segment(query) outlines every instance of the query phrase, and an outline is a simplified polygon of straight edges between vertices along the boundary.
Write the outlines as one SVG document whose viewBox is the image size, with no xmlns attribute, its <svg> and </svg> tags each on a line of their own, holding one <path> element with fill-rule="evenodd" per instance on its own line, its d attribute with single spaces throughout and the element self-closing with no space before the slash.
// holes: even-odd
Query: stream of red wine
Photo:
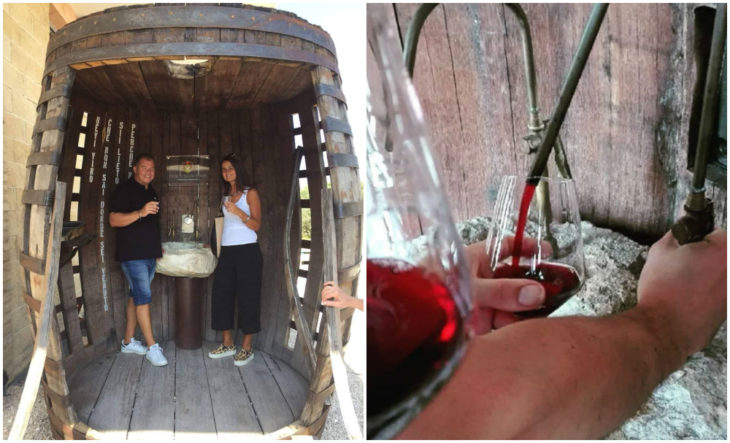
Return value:
<svg viewBox="0 0 730 443">
<path fill-rule="evenodd" d="M 536 317 L 548 315 L 560 306 L 580 288 L 580 277 L 574 268 L 566 265 L 547 263 L 539 263 L 534 267 L 525 265 L 519 266 L 529 207 L 538 183 L 531 183 L 529 178 L 525 185 L 520 205 L 517 228 L 514 240 L 511 265 L 503 265 L 495 269 L 494 278 L 525 278 L 537 281 L 545 288 L 545 303 L 543 307 L 537 310 L 521 312 L 517 315 L 524 317 Z"/>
<path fill-rule="evenodd" d="M 527 217 L 530 204 L 535 192 L 537 184 L 532 184 L 528 181 L 525 186 L 521 200 L 517 228 L 514 240 L 512 259 L 512 266 L 516 268 L 519 264 L 522 248 L 522 243 L 527 220 Z"/>
</svg>

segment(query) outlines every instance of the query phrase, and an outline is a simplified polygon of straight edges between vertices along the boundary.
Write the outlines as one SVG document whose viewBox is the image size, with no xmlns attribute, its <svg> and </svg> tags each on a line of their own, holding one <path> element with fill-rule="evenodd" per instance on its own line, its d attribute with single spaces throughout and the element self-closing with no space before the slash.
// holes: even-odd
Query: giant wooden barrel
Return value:
<svg viewBox="0 0 730 443">
<path fill-rule="evenodd" d="M 324 30 L 284 11 L 248 6 L 186 5 L 162 4 L 114 8 L 73 21 L 50 38 L 24 194 L 25 232 L 20 259 L 25 270 L 25 296 L 37 329 L 55 181 L 68 183 L 64 220 L 84 227 L 63 239 L 56 308 L 43 380 L 49 416 L 55 438 L 139 437 L 150 433 L 157 438 L 232 434 L 286 438 L 296 434 L 318 435 L 326 418 L 333 386 L 326 335 L 319 298 L 325 253 L 335 253 L 341 287 L 352 292 L 359 274 L 362 215 L 361 189 L 333 42 Z M 261 315 L 262 331 L 254 337 L 255 361 L 239 369 L 229 360 L 209 360 L 204 354 L 221 339 L 210 326 L 210 290 L 213 278 L 208 278 L 201 317 L 205 344 L 200 351 L 175 349 L 174 278 L 157 274 L 153 282 L 152 326 L 155 339 L 162 344 L 170 364 L 163 368 L 152 367 L 140 356 L 119 353 L 119 343 L 124 335 L 128 287 L 115 256 L 114 230 L 108 224 L 109 197 L 114 187 L 130 176 L 133 155 L 142 152 L 152 153 L 158 173 L 152 184 L 160 195 L 163 242 L 179 235 L 181 214 L 193 214 L 197 222 L 196 239 L 208 241 L 221 199 L 219 159 L 232 151 L 240 155 L 262 198 L 262 226 L 258 234 L 264 260 Z M 165 169 L 175 155 L 199 158 L 209 156 L 209 177 L 191 183 L 175 183 Z M 321 189 L 331 184 L 337 251 L 324 251 Z M 307 181 L 310 199 L 297 201 L 292 215 L 286 210 L 291 188 Z M 287 276 L 307 280 L 300 297 L 287 291 Z M 283 241 L 289 216 L 291 223 L 289 251 L 295 268 L 288 271 Z M 311 214 L 311 239 L 302 239 L 301 218 L 308 210 Z M 341 334 L 347 339 L 352 311 L 342 312 Z M 294 170 L 299 145 L 307 167 Z M 172 61 L 202 59 L 193 67 Z M 299 263 L 302 250 L 308 253 L 308 262 Z"/>
</svg>

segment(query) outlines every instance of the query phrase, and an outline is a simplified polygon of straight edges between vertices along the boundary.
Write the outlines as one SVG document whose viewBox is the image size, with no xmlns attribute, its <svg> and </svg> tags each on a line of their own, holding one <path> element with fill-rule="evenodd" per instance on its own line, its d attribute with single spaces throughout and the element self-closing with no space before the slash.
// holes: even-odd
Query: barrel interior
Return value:
<svg viewBox="0 0 730 443">
<path fill-rule="evenodd" d="M 163 241 L 195 240 L 209 243 L 214 217 L 218 215 L 221 199 L 220 159 L 229 152 L 238 154 L 260 193 L 263 224 L 258 234 L 265 261 L 262 308 L 262 332 L 256 336 L 254 345 L 288 362 L 296 359 L 298 342 L 291 339 L 291 316 L 282 276 L 283 250 L 281 246 L 295 147 L 316 139 L 314 119 L 317 113 L 309 68 L 295 63 L 279 63 L 260 60 L 211 58 L 211 73 L 192 79 L 171 78 L 164 61 L 147 61 L 78 70 L 72 94 L 60 179 L 70 183 L 66 212 L 69 221 L 83 221 L 87 232 L 97 234 L 98 248 L 85 246 L 73 260 L 76 296 L 85 311 L 105 318 L 105 323 L 88 329 L 81 327 L 85 345 L 90 346 L 110 340 L 118 341 L 124 330 L 127 289 L 121 269 L 114 259 L 115 248 L 114 230 L 109 227 L 107 206 L 114 187 L 132 175 L 132 156 L 142 152 L 151 153 L 155 160 L 156 177 L 152 184 L 160 195 L 161 205 L 160 219 Z M 174 278 L 158 274 L 153 281 L 152 324 L 155 337 L 165 340 L 174 338 Z M 165 168 L 167 157 L 180 155 L 210 155 L 210 171 L 206 180 L 182 185 L 169 179 Z M 205 339 L 211 341 L 221 339 L 210 327 L 210 287 L 213 280 L 209 278 L 201 315 Z M 187 235 L 181 233 L 181 214 L 193 214 L 197 232 Z M 292 228 L 292 257 L 299 257 L 301 241 L 299 218 Z M 88 293 L 101 293 L 102 297 L 90 307 Z"/>
</svg>

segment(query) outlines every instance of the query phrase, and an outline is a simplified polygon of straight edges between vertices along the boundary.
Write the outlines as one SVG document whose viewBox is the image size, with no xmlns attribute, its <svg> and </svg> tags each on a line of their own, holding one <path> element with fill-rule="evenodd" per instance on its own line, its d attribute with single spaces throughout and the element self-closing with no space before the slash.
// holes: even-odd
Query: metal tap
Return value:
<svg viewBox="0 0 730 443">
<path fill-rule="evenodd" d="M 709 148 L 712 141 L 712 130 L 717 117 L 718 100 L 720 93 L 720 77 L 726 37 L 726 30 L 727 16 L 725 4 L 718 4 L 714 24 L 709 63 L 706 78 L 694 166 L 692 187 L 684 205 L 686 215 L 680 218 L 671 228 L 673 235 L 680 244 L 696 242 L 702 239 L 714 229 L 714 220 L 713 201 L 705 197 L 705 181 Z"/>
</svg>

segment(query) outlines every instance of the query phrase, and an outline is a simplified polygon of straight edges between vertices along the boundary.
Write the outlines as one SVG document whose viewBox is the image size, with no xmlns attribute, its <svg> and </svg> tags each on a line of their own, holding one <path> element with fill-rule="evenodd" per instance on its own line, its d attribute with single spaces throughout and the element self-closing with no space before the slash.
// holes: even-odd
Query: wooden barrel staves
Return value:
<svg viewBox="0 0 730 443">
<path fill-rule="evenodd" d="M 60 242 L 58 289 L 42 383 L 54 437 L 70 439 L 155 436 L 229 434 L 289 438 L 295 435 L 320 435 L 334 387 L 326 328 L 319 299 L 326 254 L 335 256 L 340 286 L 350 293 L 356 288 L 361 259 L 362 195 L 333 42 L 325 31 L 287 12 L 250 6 L 162 5 L 116 7 L 78 20 L 51 36 L 27 169 L 27 184 L 22 200 L 25 206 L 25 233 L 20 256 L 25 272 L 25 298 L 38 331 L 55 182 L 68 182 L 64 205 L 64 223 L 75 227 L 54 241 Z M 260 331 L 254 339 L 255 359 L 240 370 L 225 359 L 211 360 L 205 354 L 222 339 L 210 324 L 211 277 L 206 280 L 202 312 L 203 348 L 198 350 L 175 349 L 175 278 L 156 274 L 150 308 L 153 333 L 171 363 L 163 368 L 152 367 L 140 356 L 119 353 L 119 344 L 124 335 L 128 287 L 115 256 L 114 232 L 108 221 L 109 198 L 114 187 L 131 176 L 133 155 L 146 152 L 155 159 L 156 177 L 152 184 L 161 197 L 160 221 L 163 241 L 180 240 L 181 216 L 193 216 L 196 227 L 186 240 L 208 242 L 221 203 L 220 160 L 231 151 L 239 155 L 262 200 L 262 228 L 257 232 L 264 259 Z M 206 160 L 205 173 L 190 181 L 175 180 L 166 167 L 182 157 Z M 322 214 L 322 189 L 332 187 L 336 247 L 325 248 Z M 343 342 L 347 341 L 353 310 L 344 310 L 339 318 Z M 306 182 L 310 197 L 302 200 L 292 189 Z M 311 239 L 302 238 L 302 219 L 311 219 Z M 305 165 L 292 175 L 299 145 Z M 288 252 L 282 245 L 282 232 L 288 228 Z M 291 193 L 296 199 L 290 214 L 287 204 Z"/>
</svg>

